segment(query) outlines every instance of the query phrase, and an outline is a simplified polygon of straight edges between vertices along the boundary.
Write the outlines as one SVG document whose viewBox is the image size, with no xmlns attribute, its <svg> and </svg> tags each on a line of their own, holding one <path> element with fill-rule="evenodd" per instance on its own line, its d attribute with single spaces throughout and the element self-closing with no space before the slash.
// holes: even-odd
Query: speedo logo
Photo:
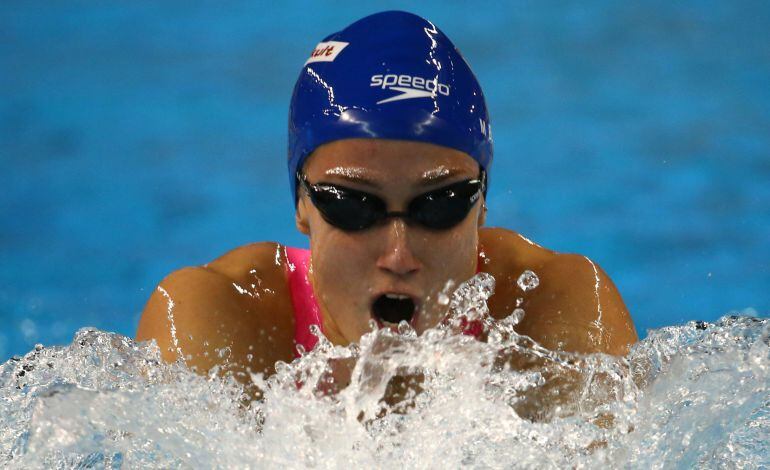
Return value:
<svg viewBox="0 0 770 470">
<path fill-rule="evenodd" d="M 370 86 L 402 92 L 400 94 L 378 101 L 377 104 L 382 104 L 395 101 L 418 98 L 430 97 L 434 97 L 438 94 L 449 96 L 450 92 L 449 85 L 439 83 L 437 79 L 426 79 L 421 77 L 406 75 L 384 74 L 378 74 L 371 77 Z"/>
</svg>

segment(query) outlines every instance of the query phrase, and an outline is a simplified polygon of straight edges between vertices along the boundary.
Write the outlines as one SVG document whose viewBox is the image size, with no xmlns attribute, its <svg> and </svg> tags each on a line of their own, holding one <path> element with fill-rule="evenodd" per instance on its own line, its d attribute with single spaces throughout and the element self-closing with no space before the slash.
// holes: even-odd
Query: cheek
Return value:
<svg viewBox="0 0 770 470">
<path fill-rule="evenodd" d="M 423 248 L 424 256 L 432 270 L 432 275 L 437 281 L 444 282 L 449 279 L 464 281 L 475 274 L 478 255 L 478 227 L 474 219 L 469 218 L 453 229 L 443 232 L 427 233 L 424 239 Z"/>
<path fill-rule="evenodd" d="M 311 233 L 310 242 L 313 259 L 314 280 L 322 292 L 333 292 L 337 290 L 350 291 L 357 279 L 363 278 L 363 269 L 369 264 L 366 252 L 363 245 L 352 236 L 328 226 L 329 225 L 322 222 L 314 227 Z"/>
</svg>

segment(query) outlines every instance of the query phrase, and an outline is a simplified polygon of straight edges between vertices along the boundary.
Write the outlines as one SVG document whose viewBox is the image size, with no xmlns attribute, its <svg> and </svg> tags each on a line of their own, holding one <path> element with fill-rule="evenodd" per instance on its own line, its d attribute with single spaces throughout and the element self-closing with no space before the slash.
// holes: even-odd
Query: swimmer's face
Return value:
<svg viewBox="0 0 770 470">
<path fill-rule="evenodd" d="M 388 218 L 364 230 L 347 231 L 327 223 L 304 189 L 300 189 L 296 217 L 297 228 L 309 236 L 312 255 L 312 282 L 324 315 L 327 336 L 334 342 L 345 343 L 356 341 L 369 330 L 371 319 L 388 326 L 387 318 L 396 321 L 406 315 L 419 333 L 439 322 L 446 308 L 437 304 L 437 295 L 451 279 L 456 285 L 472 277 L 476 272 L 478 251 L 478 230 L 484 220 L 483 197 L 477 200 L 466 217 L 458 224 L 448 229 L 434 230 L 400 217 Z M 471 157 L 460 151 L 426 143 L 377 139 L 348 139 L 320 146 L 305 163 L 303 171 L 309 184 L 325 183 L 371 194 L 385 201 L 388 212 L 405 212 L 410 202 L 419 195 L 455 183 L 479 178 L 479 166 Z M 416 306 L 414 315 L 407 311 L 411 302 Z"/>
</svg>

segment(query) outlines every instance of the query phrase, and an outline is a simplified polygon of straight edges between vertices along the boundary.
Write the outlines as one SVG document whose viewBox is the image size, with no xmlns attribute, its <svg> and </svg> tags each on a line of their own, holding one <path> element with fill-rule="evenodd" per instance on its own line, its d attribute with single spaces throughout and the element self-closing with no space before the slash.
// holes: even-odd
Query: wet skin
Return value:
<svg viewBox="0 0 770 470">
<path fill-rule="evenodd" d="M 369 331 L 373 299 L 386 292 L 411 296 L 421 309 L 413 324 L 419 333 L 442 320 L 435 299 L 450 278 L 458 284 L 473 276 L 477 268 L 496 277 L 496 290 L 490 301 L 491 314 L 498 320 L 510 315 L 520 297 L 526 314 L 516 329 L 550 349 L 582 353 L 600 352 L 622 356 L 637 339 L 631 318 L 616 287 L 600 267 L 584 256 L 552 252 L 507 229 L 482 227 L 486 210 L 481 198 L 461 223 L 447 230 L 429 230 L 400 218 L 392 218 L 361 232 L 346 232 L 328 224 L 302 190 L 296 213 L 296 227 L 310 238 L 312 263 L 311 280 L 321 308 L 325 335 L 335 344 L 347 345 Z M 286 260 L 280 244 L 267 242 L 242 246 L 201 267 L 189 267 L 171 273 L 160 284 L 147 303 L 135 337 L 139 340 L 156 339 L 164 359 L 171 362 L 180 358 L 203 374 L 216 365 L 235 372 L 272 372 L 275 362 L 294 359 L 294 322 L 286 275 Z M 351 139 L 329 143 L 317 149 L 303 167 L 309 183 L 331 183 L 377 195 L 387 203 L 388 211 L 404 211 L 413 197 L 452 183 L 477 177 L 480 171 L 475 161 L 462 152 L 426 143 L 373 139 Z M 537 288 L 524 293 L 515 283 L 525 269 L 535 272 L 541 282 Z M 223 359 L 217 351 L 227 346 L 229 353 Z"/>
</svg>

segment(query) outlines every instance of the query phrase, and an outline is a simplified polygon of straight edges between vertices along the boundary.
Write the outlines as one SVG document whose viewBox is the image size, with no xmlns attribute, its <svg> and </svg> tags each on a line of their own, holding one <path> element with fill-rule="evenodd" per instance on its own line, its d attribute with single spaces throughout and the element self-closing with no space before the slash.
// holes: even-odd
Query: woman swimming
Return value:
<svg viewBox="0 0 770 470">
<path fill-rule="evenodd" d="M 555 253 L 507 229 L 483 228 L 486 212 L 485 198 L 493 152 L 489 118 L 482 91 L 469 66 L 448 38 L 429 21 L 409 13 L 393 11 L 370 15 L 325 38 L 308 57 L 294 89 L 289 116 L 289 175 L 297 228 L 310 238 L 310 251 L 265 242 L 239 247 L 206 265 L 181 269 L 164 278 L 150 298 L 138 326 L 137 340 L 156 339 L 165 361 L 183 360 L 203 374 L 218 365 L 233 371 L 271 372 L 277 361 L 288 361 L 316 344 L 309 327 L 316 324 L 332 343 L 344 345 L 358 341 L 374 321 L 382 327 L 392 327 L 404 320 L 419 333 L 440 323 L 444 312 L 436 300 L 449 282 L 459 284 L 479 272 L 491 273 L 498 283 L 489 304 L 491 316 L 502 320 L 518 307 L 527 312 L 516 329 L 550 349 L 582 353 L 624 354 L 637 337 L 629 314 L 612 280 L 594 263 L 581 255 Z M 531 288 L 522 288 L 518 280 L 527 270 Z M 477 334 L 469 324 L 467 333 Z"/>
</svg>

